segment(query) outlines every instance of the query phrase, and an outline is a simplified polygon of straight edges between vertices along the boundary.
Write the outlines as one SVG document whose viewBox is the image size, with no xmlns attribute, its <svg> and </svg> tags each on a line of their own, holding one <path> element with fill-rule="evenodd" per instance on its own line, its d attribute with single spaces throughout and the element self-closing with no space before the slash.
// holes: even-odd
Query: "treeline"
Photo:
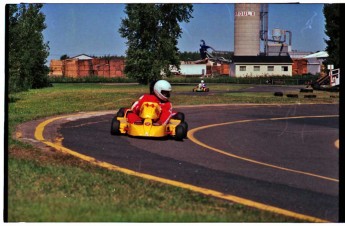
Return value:
<svg viewBox="0 0 345 226">
<path fill-rule="evenodd" d="M 8 45 L 7 59 L 8 89 L 9 93 L 24 91 L 29 89 L 40 88 L 49 86 L 48 76 L 49 68 L 45 65 L 49 52 L 49 44 L 44 42 L 42 31 L 46 28 L 45 21 L 45 15 L 40 11 L 44 4 L 6 4 L 6 38 Z"/>
<path fill-rule="evenodd" d="M 184 51 L 186 52 L 179 52 L 179 55 L 180 61 L 194 61 L 199 60 L 201 59 L 200 52 L 188 52 Z"/>
<path fill-rule="evenodd" d="M 197 51 L 193 52 L 189 51 L 185 51 L 183 52 L 178 52 L 178 56 L 180 61 L 194 61 L 199 60 L 201 59 L 200 52 Z M 96 58 L 109 60 L 116 59 L 126 59 L 126 56 L 110 55 L 98 56 L 92 55 L 88 55 L 91 57 Z M 60 60 L 63 60 L 71 58 L 71 57 L 66 54 L 65 54 L 60 57 Z M 226 54 L 218 54 L 218 56 L 221 55 L 225 57 L 226 58 L 230 58 L 231 56 L 230 54 L 224 55 Z"/>
<path fill-rule="evenodd" d="M 178 52 L 178 54 L 180 61 L 194 61 L 199 60 L 201 59 L 200 52 L 197 51 L 193 52 L 189 51 L 185 51 L 183 52 Z M 98 56 L 92 55 L 88 55 L 91 57 L 95 58 L 111 60 L 112 59 L 125 59 L 126 57 L 127 56 L 110 55 Z M 60 60 L 68 59 L 71 57 L 66 54 L 65 54 L 60 57 Z M 218 54 L 216 55 L 221 55 L 228 58 L 229 58 L 233 56 L 230 54 Z"/>
</svg>

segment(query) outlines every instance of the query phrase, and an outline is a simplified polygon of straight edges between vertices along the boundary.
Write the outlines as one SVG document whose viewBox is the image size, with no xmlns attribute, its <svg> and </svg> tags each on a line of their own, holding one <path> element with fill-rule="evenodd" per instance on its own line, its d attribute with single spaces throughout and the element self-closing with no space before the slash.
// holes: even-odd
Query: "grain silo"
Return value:
<svg viewBox="0 0 345 226">
<path fill-rule="evenodd" d="M 245 3 L 236 3 L 235 8 L 234 18 L 235 24 L 234 31 L 235 35 L 234 42 L 234 56 L 256 56 L 260 54 L 260 35 L 261 19 L 260 21 L 261 4 Z"/>
</svg>

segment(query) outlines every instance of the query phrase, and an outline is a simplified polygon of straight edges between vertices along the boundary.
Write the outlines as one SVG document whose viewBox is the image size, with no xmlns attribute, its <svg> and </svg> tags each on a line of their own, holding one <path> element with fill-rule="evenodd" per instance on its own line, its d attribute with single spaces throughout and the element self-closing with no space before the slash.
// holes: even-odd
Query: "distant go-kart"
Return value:
<svg viewBox="0 0 345 226">
<path fill-rule="evenodd" d="M 198 86 L 197 86 L 193 88 L 193 92 L 209 92 L 209 88 L 200 86 L 199 84 Z"/>
<path fill-rule="evenodd" d="M 153 122 L 158 119 L 161 113 L 161 109 L 158 103 L 152 102 L 146 102 L 141 105 L 139 117 L 143 120 L 141 122 L 129 123 L 127 120 L 127 115 L 133 110 L 122 108 L 120 109 L 112 120 L 111 125 L 111 135 L 117 135 L 126 134 L 130 136 L 139 137 L 147 137 L 158 138 L 170 136 L 180 141 L 187 137 L 188 125 L 184 120 L 184 114 L 179 112 L 172 118 L 169 121 L 166 125 L 158 125 Z"/>
</svg>

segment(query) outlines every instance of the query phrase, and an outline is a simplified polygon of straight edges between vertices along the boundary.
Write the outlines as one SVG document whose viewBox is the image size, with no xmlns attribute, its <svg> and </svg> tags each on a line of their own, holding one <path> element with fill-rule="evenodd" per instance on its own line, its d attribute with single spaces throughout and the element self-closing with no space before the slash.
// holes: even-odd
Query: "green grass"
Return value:
<svg viewBox="0 0 345 226">
<path fill-rule="evenodd" d="M 107 110 L 114 110 L 128 105 L 142 94 L 148 92 L 148 87 L 137 85 L 91 84 L 54 84 L 53 87 L 14 94 L 9 96 L 9 110 L 8 114 L 9 124 L 8 175 L 8 221 L 13 222 L 298 222 L 298 220 L 251 208 L 206 196 L 179 188 L 145 180 L 91 165 L 74 157 L 54 151 L 44 151 L 18 141 L 11 137 L 17 125 L 24 122 L 53 115 L 84 111 Z M 298 102 L 307 103 L 338 103 L 339 98 L 330 98 L 330 95 L 339 95 L 320 91 L 317 98 L 313 99 L 274 97 L 272 93 L 215 93 L 211 95 L 188 95 L 187 91 L 191 91 L 193 85 L 188 86 L 173 86 L 174 92 L 171 100 L 174 105 L 222 103 L 294 103 Z M 251 86 L 249 85 L 229 85 L 215 84 L 209 86 L 211 91 L 236 90 Z"/>
<path fill-rule="evenodd" d="M 274 92 L 228 92 L 231 91 L 236 91 L 254 86 L 250 84 L 240 84 L 236 85 L 232 84 L 211 84 L 207 86 L 210 88 L 210 95 L 190 95 L 182 94 L 176 95 L 172 94 L 171 100 L 174 105 L 179 104 L 186 104 L 195 105 L 206 104 L 243 103 L 266 104 L 274 104 L 315 103 L 339 103 L 339 97 L 338 93 L 335 93 L 315 90 L 312 94 L 316 94 L 317 98 L 304 98 L 304 95 L 311 95 L 308 93 L 301 93 L 297 91 L 284 92 L 284 96 L 280 97 L 278 96 L 274 96 Z M 187 92 L 192 90 L 193 86 L 174 86 L 174 91 L 178 93 L 182 91 L 183 92 Z M 288 94 L 298 94 L 299 98 L 290 98 L 285 95 Z M 338 97 L 336 98 L 330 98 L 331 95 Z"/>
<path fill-rule="evenodd" d="M 95 167 L 81 166 L 77 163 L 72 164 L 67 160 L 68 164 L 56 163 L 51 165 L 32 160 L 16 159 L 10 158 L 9 163 L 11 171 L 9 203 L 9 220 L 24 222 L 229 222 L 284 221 L 294 220 L 263 212 L 204 196 L 178 188 L 156 183 Z"/>
</svg>

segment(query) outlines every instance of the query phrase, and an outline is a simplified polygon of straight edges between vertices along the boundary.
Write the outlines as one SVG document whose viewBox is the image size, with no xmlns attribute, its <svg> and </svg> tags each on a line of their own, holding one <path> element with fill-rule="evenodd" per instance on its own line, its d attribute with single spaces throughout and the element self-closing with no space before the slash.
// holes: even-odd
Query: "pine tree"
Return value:
<svg viewBox="0 0 345 226">
<path fill-rule="evenodd" d="M 45 15 L 40 11 L 44 4 L 28 4 L 12 5 L 6 5 L 8 14 L 8 54 L 9 88 L 9 93 L 23 91 L 33 88 L 40 88 L 49 86 L 48 77 L 49 68 L 45 65 L 49 52 L 49 43 L 44 43 L 44 40 L 42 32 L 46 27 L 45 22 Z"/>
<path fill-rule="evenodd" d="M 178 40 L 181 36 L 182 30 L 179 25 L 180 22 L 189 22 L 193 8 L 191 4 L 127 4 L 125 11 L 128 17 L 122 21 L 119 31 L 124 38 L 127 38 L 127 54 L 125 72 L 128 77 L 135 78 L 139 83 L 146 84 L 150 81 L 160 79 L 163 73 L 170 76 L 169 65 L 173 65 L 179 68 L 179 55 L 177 45 Z"/>
<path fill-rule="evenodd" d="M 326 51 L 327 51 L 329 56 L 326 63 L 329 64 L 333 64 L 335 68 L 338 68 L 340 63 L 339 64 L 340 44 L 340 11 L 340 4 L 325 4 L 323 10 L 326 22 L 325 27 L 325 34 L 330 38 L 324 42 L 327 44 Z"/>
</svg>

